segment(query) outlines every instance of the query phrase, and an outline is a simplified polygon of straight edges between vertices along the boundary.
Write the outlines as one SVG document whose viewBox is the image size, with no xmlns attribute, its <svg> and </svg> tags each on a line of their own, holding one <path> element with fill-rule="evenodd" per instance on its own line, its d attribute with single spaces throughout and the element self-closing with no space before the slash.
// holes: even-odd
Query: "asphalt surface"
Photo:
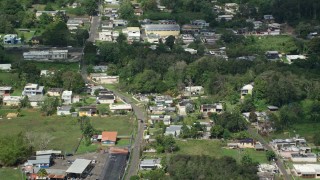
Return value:
<svg viewBox="0 0 320 180">
<path fill-rule="evenodd" d="M 249 127 L 247 131 L 248 131 L 248 133 L 252 135 L 252 136 L 257 138 L 259 142 L 261 142 L 265 148 L 269 151 L 273 151 L 272 147 L 270 146 L 268 142 L 266 142 L 262 136 L 260 134 L 256 133 L 256 130 L 250 127 Z M 292 178 L 287 172 L 285 167 L 283 163 L 280 159 L 278 159 L 275 161 L 279 169 L 283 176 L 284 180 L 291 180 Z"/>
<path fill-rule="evenodd" d="M 95 42 L 95 40 L 98 36 L 98 29 L 100 25 L 101 19 L 101 17 L 99 16 L 92 16 L 90 29 L 89 33 L 89 37 L 87 41 L 94 42 Z"/>
<path fill-rule="evenodd" d="M 125 169 L 126 165 L 127 158 L 127 154 L 111 154 L 106 162 L 104 169 L 99 179 L 104 180 L 117 180 L 121 179 L 124 174 Z"/>
</svg>

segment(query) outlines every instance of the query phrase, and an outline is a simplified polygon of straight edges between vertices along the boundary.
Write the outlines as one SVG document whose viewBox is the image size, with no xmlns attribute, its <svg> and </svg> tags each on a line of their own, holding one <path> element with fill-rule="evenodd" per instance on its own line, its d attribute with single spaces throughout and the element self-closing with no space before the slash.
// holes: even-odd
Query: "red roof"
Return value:
<svg viewBox="0 0 320 180">
<path fill-rule="evenodd" d="M 101 141 L 114 141 L 115 142 L 117 138 L 117 132 L 115 132 L 103 131 L 102 133 L 102 137 Z"/>
<path fill-rule="evenodd" d="M 130 151 L 126 148 L 119 148 L 111 147 L 109 150 L 110 154 L 128 154 L 129 152 Z"/>
</svg>

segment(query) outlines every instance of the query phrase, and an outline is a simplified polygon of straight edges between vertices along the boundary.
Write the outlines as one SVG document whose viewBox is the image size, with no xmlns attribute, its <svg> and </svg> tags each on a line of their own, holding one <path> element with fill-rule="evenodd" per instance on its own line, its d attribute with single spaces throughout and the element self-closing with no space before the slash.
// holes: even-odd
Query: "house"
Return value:
<svg viewBox="0 0 320 180">
<path fill-rule="evenodd" d="M 272 105 L 266 107 L 269 109 L 267 110 L 272 111 L 278 111 L 279 109 L 279 107 L 275 106 L 270 106 Z"/>
<path fill-rule="evenodd" d="M 11 64 L 0 64 L 0 70 L 3 71 L 10 71 L 11 69 Z"/>
<path fill-rule="evenodd" d="M 119 4 L 120 1 L 118 0 L 104 0 L 104 2 L 111 4 Z"/>
<path fill-rule="evenodd" d="M 51 155 L 43 155 L 41 156 L 33 156 L 29 158 L 25 164 L 26 167 L 26 165 L 30 165 L 40 168 L 49 168 L 53 163 Z"/>
<path fill-rule="evenodd" d="M 119 76 L 109 76 L 105 73 L 92 73 L 91 72 L 90 77 L 91 80 L 96 82 L 100 84 L 112 84 L 119 83 Z"/>
<path fill-rule="evenodd" d="M 113 26 L 115 27 L 122 26 L 126 26 L 128 23 L 128 21 L 120 19 L 115 19 L 117 20 L 113 20 Z"/>
<path fill-rule="evenodd" d="M 124 29 L 123 30 L 122 32 L 127 35 L 127 40 L 130 42 L 136 41 L 140 41 L 141 34 L 140 32 L 140 28 L 138 27 L 128 27 Z"/>
<path fill-rule="evenodd" d="M 136 8 L 138 9 L 134 9 L 134 15 L 138 16 L 142 16 L 144 11 L 140 8 Z"/>
<path fill-rule="evenodd" d="M 187 52 L 188 52 L 193 55 L 196 54 L 197 54 L 197 50 L 190 48 L 185 48 L 184 51 Z"/>
<path fill-rule="evenodd" d="M 309 178 L 319 179 L 320 177 L 320 164 L 293 164 L 293 168 L 292 171 L 294 175 L 302 178 L 311 179 Z"/>
<path fill-rule="evenodd" d="M 25 86 L 23 91 L 22 94 L 23 95 L 30 96 L 28 97 L 35 95 L 43 95 L 44 91 L 44 86 L 40 86 L 37 84 L 27 83 L 29 84 L 25 84 L 27 85 Z"/>
<path fill-rule="evenodd" d="M 255 148 L 255 142 L 254 140 L 250 138 L 246 138 L 246 139 L 239 140 L 238 145 L 239 148 Z"/>
<path fill-rule="evenodd" d="M 195 41 L 195 38 L 190 34 L 181 34 L 180 38 L 182 39 L 183 43 L 189 44 Z"/>
<path fill-rule="evenodd" d="M 84 107 L 80 107 L 79 110 L 79 116 L 81 117 L 86 116 L 88 117 L 97 116 L 97 112 L 98 114 L 96 106 L 82 106 Z"/>
<path fill-rule="evenodd" d="M 145 160 L 141 160 L 140 165 L 140 170 L 152 170 L 157 168 L 161 168 L 162 167 L 161 164 L 161 159 L 143 159 Z"/>
<path fill-rule="evenodd" d="M 117 132 L 103 131 L 102 134 L 101 143 L 102 145 L 113 146 L 116 144 L 117 138 Z"/>
<path fill-rule="evenodd" d="M 71 106 L 60 106 L 62 107 L 57 107 L 57 115 L 60 116 L 67 115 L 71 115 L 70 109 L 71 111 Z"/>
<path fill-rule="evenodd" d="M 300 147 L 306 146 L 306 140 L 303 138 L 292 138 L 290 139 L 275 139 L 270 142 L 270 146 L 271 145 L 273 149 L 278 150 L 279 150 L 285 147 L 296 146 L 302 146 Z"/>
<path fill-rule="evenodd" d="M 272 22 L 274 19 L 273 15 L 264 15 L 263 17 L 265 21 Z"/>
<path fill-rule="evenodd" d="M 244 86 L 241 88 L 241 94 L 240 92 L 241 98 L 242 99 L 246 98 L 245 97 L 245 96 L 250 95 L 252 95 L 253 91 L 253 85 L 252 84 L 248 84 Z"/>
<path fill-rule="evenodd" d="M 314 153 L 292 153 L 291 156 L 291 158 L 290 158 L 292 162 L 297 162 L 312 163 L 316 163 L 317 161 L 317 155 Z"/>
<path fill-rule="evenodd" d="M 0 96 L 9 96 L 12 91 L 12 87 L 10 86 L 0 86 Z"/>
<path fill-rule="evenodd" d="M 148 109 L 149 110 L 148 113 L 153 114 L 159 115 L 160 114 L 165 114 L 166 112 L 166 108 L 163 106 L 149 106 Z"/>
<path fill-rule="evenodd" d="M 193 25 L 200 26 L 201 28 L 208 27 L 209 27 L 209 23 L 208 23 L 204 20 L 195 20 L 191 21 L 192 26 Z"/>
<path fill-rule="evenodd" d="M 154 125 L 154 123 L 160 121 L 164 121 L 162 122 L 166 125 L 170 125 L 171 120 L 171 116 L 169 115 L 151 115 L 150 118 L 151 121 Z"/>
<path fill-rule="evenodd" d="M 177 24 L 175 20 L 159 20 L 158 23 L 161 24 Z"/>
<path fill-rule="evenodd" d="M 72 179 L 72 178 L 69 177 L 77 177 L 73 179 L 82 179 L 84 173 L 90 172 L 89 168 L 90 169 L 92 167 L 91 164 L 92 161 L 91 160 L 83 159 L 76 159 L 66 171 L 68 178 L 65 179 Z"/>
<path fill-rule="evenodd" d="M 201 28 L 201 26 L 189 24 L 186 24 L 182 25 L 181 29 L 182 33 L 189 34 L 198 34 L 200 32 Z"/>
<path fill-rule="evenodd" d="M 163 106 L 161 105 L 170 106 L 173 104 L 173 98 L 171 96 L 167 95 L 163 95 L 159 96 L 155 96 L 154 101 L 157 106 Z"/>
<path fill-rule="evenodd" d="M 22 98 L 21 96 L 4 96 L 2 102 L 3 100 L 3 105 L 6 106 L 19 106 L 20 104 L 20 100 L 21 102 Z"/>
<path fill-rule="evenodd" d="M 98 73 L 102 73 L 107 72 L 108 66 L 98 65 L 100 66 L 93 66 L 93 68 L 94 72 Z"/>
<path fill-rule="evenodd" d="M 101 41 L 105 41 L 110 42 L 114 41 L 113 35 L 113 31 L 111 30 L 105 30 L 107 31 L 99 32 L 99 38 L 97 38 Z"/>
<path fill-rule="evenodd" d="M 200 110 L 200 111 L 204 117 L 208 117 L 211 113 L 221 113 L 223 110 L 223 105 L 220 103 L 216 103 L 212 104 L 205 104 L 201 105 Z"/>
<path fill-rule="evenodd" d="M 101 24 L 102 32 L 107 31 L 113 29 L 113 22 L 112 21 L 108 21 L 106 22 L 102 22 Z"/>
<path fill-rule="evenodd" d="M 186 100 L 182 100 L 184 101 L 179 102 L 177 106 L 178 110 L 178 114 L 181 116 L 185 116 L 189 113 L 194 111 L 194 106 L 192 101 Z"/>
<path fill-rule="evenodd" d="M 61 98 L 63 102 L 63 104 L 68 105 L 68 104 L 72 104 L 72 91 L 63 91 Z"/>
<path fill-rule="evenodd" d="M 47 50 L 45 51 L 34 51 L 24 52 L 23 54 L 24 60 L 33 60 L 40 61 L 57 60 L 66 60 L 68 57 L 68 50 Z"/>
<path fill-rule="evenodd" d="M 302 147 L 298 146 L 298 147 L 293 145 L 292 146 L 288 146 L 282 147 L 279 151 L 278 149 L 279 156 L 281 156 L 283 158 L 290 159 L 292 156 L 292 154 L 306 154 L 311 152 L 311 148 L 309 147 Z"/>
<path fill-rule="evenodd" d="M 111 104 L 110 107 L 110 111 L 113 112 L 125 111 L 128 112 L 132 111 L 132 107 L 131 104 Z"/>
<path fill-rule="evenodd" d="M 237 13 L 239 9 L 239 5 L 236 3 L 225 3 L 225 5 L 224 9 L 225 13 L 230 14 L 236 14 Z"/>
<path fill-rule="evenodd" d="M 113 95 L 99 95 L 97 98 L 97 103 L 100 104 L 111 104 L 115 103 L 115 96 Z"/>
<path fill-rule="evenodd" d="M 173 36 L 178 37 L 180 34 L 180 26 L 176 24 L 149 24 L 145 25 L 145 33 L 148 34 L 157 34 L 161 36 L 159 37 L 165 38 L 163 37 Z"/>
<path fill-rule="evenodd" d="M 47 95 L 51 96 L 60 97 L 63 91 L 63 89 L 61 88 L 50 88 L 49 90 L 48 88 Z"/>
<path fill-rule="evenodd" d="M 171 125 L 168 127 L 166 127 L 165 135 L 172 135 L 174 137 L 178 137 L 180 135 L 181 131 L 182 125 Z"/>
<path fill-rule="evenodd" d="M 98 92 L 99 97 L 101 95 L 114 95 L 113 91 L 112 91 L 105 89 L 99 89 Z"/>
<path fill-rule="evenodd" d="M 155 34 L 151 33 L 149 34 L 147 34 L 146 37 L 146 41 L 150 43 L 157 44 L 159 43 L 160 38 L 161 38 L 159 34 Z"/>
<path fill-rule="evenodd" d="M 45 76 L 45 77 L 54 75 L 54 71 L 46 70 L 41 70 L 40 72 L 40 76 Z"/>
<path fill-rule="evenodd" d="M 280 60 L 280 55 L 278 51 L 267 51 L 265 54 L 265 55 L 267 59 L 267 60 L 274 61 Z"/>
<path fill-rule="evenodd" d="M 263 22 L 259 21 L 254 21 L 252 22 L 254 25 L 254 29 L 256 30 L 260 28 L 261 26 L 262 28 Z"/>
<path fill-rule="evenodd" d="M 37 19 L 38 18 L 43 14 L 47 14 L 54 17 L 58 13 L 66 14 L 66 11 L 64 10 L 58 10 L 54 11 L 37 11 L 36 14 Z"/>
<path fill-rule="evenodd" d="M 44 102 L 45 98 L 43 95 L 32 95 L 34 96 L 30 96 L 29 99 L 30 105 L 35 108 L 41 106 L 42 103 Z"/>
<path fill-rule="evenodd" d="M 217 21 L 226 20 L 224 21 L 229 21 L 233 19 L 233 15 L 220 15 L 216 18 Z"/>
<path fill-rule="evenodd" d="M 7 34 L 3 36 L 3 44 L 6 45 L 10 45 L 19 44 L 21 43 L 21 39 L 20 37 L 19 39 L 17 34 Z"/>
<path fill-rule="evenodd" d="M 195 96 L 204 94 L 204 88 L 201 86 L 187 86 L 189 87 L 185 87 L 184 91 L 184 95 L 187 96 Z"/>
<path fill-rule="evenodd" d="M 290 64 L 297 60 L 306 60 L 307 57 L 304 55 L 286 55 L 286 58 L 289 64 Z"/>
<path fill-rule="evenodd" d="M 67 26 L 69 30 L 76 30 L 80 27 L 83 26 L 84 23 L 82 19 L 69 19 L 67 22 Z"/>
<path fill-rule="evenodd" d="M 273 180 L 275 176 L 275 174 L 279 173 L 279 170 L 276 164 L 259 164 L 258 166 L 258 170 L 257 174 L 260 180 Z"/>
</svg>

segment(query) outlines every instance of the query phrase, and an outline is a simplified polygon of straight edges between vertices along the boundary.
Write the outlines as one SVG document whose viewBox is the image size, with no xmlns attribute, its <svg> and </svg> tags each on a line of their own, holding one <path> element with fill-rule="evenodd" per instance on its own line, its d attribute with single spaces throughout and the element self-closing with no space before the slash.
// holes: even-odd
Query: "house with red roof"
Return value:
<svg viewBox="0 0 320 180">
<path fill-rule="evenodd" d="M 117 132 L 103 131 L 102 133 L 101 144 L 103 145 L 110 146 L 114 146 L 116 144 L 117 136 Z"/>
</svg>

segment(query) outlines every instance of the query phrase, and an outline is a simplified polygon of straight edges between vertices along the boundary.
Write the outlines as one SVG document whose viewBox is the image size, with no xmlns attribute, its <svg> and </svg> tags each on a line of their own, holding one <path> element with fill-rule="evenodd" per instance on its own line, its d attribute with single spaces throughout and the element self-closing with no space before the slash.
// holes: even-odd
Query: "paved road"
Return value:
<svg viewBox="0 0 320 180">
<path fill-rule="evenodd" d="M 272 147 L 270 146 L 268 142 L 266 142 L 262 136 L 256 132 L 256 129 L 249 127 L 248 129 L 248 133 L 252 135 L 250 136 L 256 137 L 260 143 L 261 142 L 264 146 L 265 147 L 266 147 L 268 151 L 273 151 Z M 279 168 L 281 173 L 282 173 L 284 180 L 291 180 L 292 178 L 287 172 L 285 167 L 283 163 L 280 159 L 277 159 L 276 163 L 278 167 Z"/>
<path fill-rule="evenodd" d="M 100 25 L 101 19 L 101 17 L 99 16 L 92 16 L 90 29 L 89 33 L 89 37 L 87 41 L 94 42 L 95 40 L 98 36 L 98 29 Z"/>
</svg>

